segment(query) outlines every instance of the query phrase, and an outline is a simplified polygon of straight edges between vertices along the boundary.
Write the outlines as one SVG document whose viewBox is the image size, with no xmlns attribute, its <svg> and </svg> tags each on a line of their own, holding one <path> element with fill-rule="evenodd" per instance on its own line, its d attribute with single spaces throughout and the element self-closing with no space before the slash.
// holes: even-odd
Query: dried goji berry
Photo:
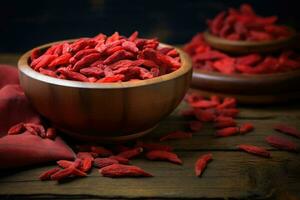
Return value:
<svg viewBox="0 0 300 200">
<path fill-rule="evenodd" d="M 52 169 L 51 169 L 42 173 L 39 177 L 40 180 L 42 181 L 49 180 L 51 179 L 51 175 L 52 175 L 59 171 L 61 169 L 57 167 Z"/>
<path fill-rule="evenodd" d="M 113 159 L 117 161 L 121 164 L 129 164 L 129 160 L 126 158 L 119 156 L 111 156 L 108 158 Z"/>
<path fill-rule="evenodd" d="M 32 134 L 37 135 L 43 138 L 47 137 L 46 136 L 46 132 L 45 129 L 42 125 L 33 123 L 25 123 L 24 125 L 25 129 L 31 133 Z"/>
<path fill-rule="evenodd" d="M 202 108 L 202 109 L 214 107 L 218 105 L 218 103 L 213 101 L 205 100 L 198 100 L 200 101 L 191 102 L 190 105 L 191 106 L 195 108 Z"/>
<path fill-rule="evenodd" d="M 208 162 L 212 160 L 212 154 L 210 153 L 208 154 L 207 154 L 200 156 L 197 160 L 195 164 L 195 175 L 199 177 L 201 176 L 208 163 Z"/>
<path fill-rule="evenodd" d="M 63 168 L 67 168 L 73 165 L 75 163 L 72 161 L 64 160 L 60 160 L 56 162 L 59 166 Z"/>
<path fill-rule="evenodd" d="M 19 123 L 13 126 L 9 129 L 7 134 L 10 135 L 14 135 L 23 133 L 25 130 L 24 123 L 20 122 L 22 123 Z"/>
<path fill-rule="evenodd" d="M 80 168 L 79 166 L 80 171 L 87 172 L 92 168 L 92 166 L 94 159 L 92 158 L 84 158 L 82 161 Z"/>
<path fill-rule="evenodd" d="M 72 68 L 75 71 L 79 71 L 80 69 L 85 67 L 99 59 L 101 56 L 101 54 L 99 53 L 93 53 L 89 54 L 80 59 L 78 62 L 76 62 Z"/>
<path fill-rule="evenodd" d="M 126 41 L 122 43 L 122 47 L 126 50 L 131 52 L 136 53 L 140 50 L 137 48 L 135 43 L 130 41 Z"/>
<path fill-rule="evenodd" d="M 94 166 L 98 168 L 102 168 L 110 165 L 119 163 L 116 159 L 108 158 L 96 158 L 94 161 Z"/>
<path fill-rule="evenodd" d="M 216 136 L 219 137 L 225 137 L 235 135 L 239 133 L 239 128 L 237 127 L 227 127 L 229 128 L 224 128 L 217 131 L 216 132 Z"/>
<path fill-rule="evenodd" d="M 270 151 L 269 153 L 265 148 L 252 145 L 244 144 L 239 144 L 241 145 L 236 146 L 240 149 L 252 154 L 258 155 L 264 157 L 271 157 Z"/>
<path fill-rule="evenodd" d="M 250 123 L 244 123 L 240 125 L 239 130 L 241 134 L 244 134 L 250 132 L 254 129 L 254 126 Z"/>
<path fill-rule="evenodd" d="M 227 108 L 235 108 L 236 106 L 236 100 L 235 98 L 227 97 L 226 97 L 221 104 L 216 107 L 220 109 Z"/>
<path fill-rule="evenodd" d="M 289 151 L 298 151 L 298 146 L 293 142 L 287 139 L 281 137 L 275 136 L 270 135 L 272 136 L 266 136 L 266 141 L 271 145 L 277 148 Z"/>
<path fill-rule="evenodd" d="M 143 148 L 139 147 L 137 147 L 126 151 L 124 151 L 118 154 L 117 156 L 123 157 L 129 159 L 131 159 L 139 155 L 143 152 Z"/>
<path fill-rule="evenodd" d="M 73 175 L 73 170 L 71 168 L 68 168 L 61 170 L 51 175 L 50 178 L 51 180 L 55 180 L 59 181 L 68 177 L 72 175 Z"/>
<path fill-rule="evenodd" d="M 49 64 L 55 59 L 58 57 L 55 55 L 43 55 L 33 61 L 31 65 L 34 69 L 34 70 L 38 71 L 41 68 L 45 67 Z"/>
<path fill-rule="evenodd" d="M 56 138 L 56 129 L 52 128 L 48 128 L 46 132 L 46 138 L 51 139 L 52 139 L 52 140 Z"/>
<path fill-rule="evenodd" d="M 206 109 L 194 109 L 194 112 L 195 116 L 199 121 L 206 122 L 214 121 L 215 117 L 216 119 L 216 114 L 214 110 Z"/>
<path fill-rule="evenodd" d="M 65 53 L 67 54 L 64 54 L 56 58 L 50 63 L 48 65 L 49 68 L 51 68 L 55 67 L 59 65 L 65 65 L 69 64 L 69 59 L 73 56 L 69 53 Z"/>
<path fill-rule="evenodd" d="M 54 71 L 42 68 L 40 68 L 39 71 L 41 74 L 47 75 L 53 77 L 57 77 L 56 72 Z"/>
<path fill-rule="evenodd" d="M 72 80 L 82 81 L 85 82 L 89 82 L 88 78 L 85 76 L 79 73 L 67 70 L 60 70 L 59 72 L 61 73 L 68 78 Z"/>
<path fill-rule="evenodd" d="M 294 136 L 298 138 L 300 138 L 300 131 L 294 127 L 288 125 L 282 124 L 276 124 L 274 127 L 274 129 L 278 131 L 289 135 Z"/>
<path fill-rule="evenodd" d="M 176 154 L 171 152 L 158 150 L 154 150 L 152 151 L 148 151 L 150 152 L 146 153 L 146 158 L 150 160 L 164 160 L 169 161 L 176 164 L 180 164 L 181 166 L 182 162 Z"/>
<path fill-rule="evenodd" d="M 115 178 L 120 177 L 152 177 L 152 175 L 146 172 L 140 168 L 136 166 L 131 166 L 119 164 L 113 164 L 108 166 L 107 166 L 100 169 L 99 171 L 102 175 L 102 176 Z"/>
</svg>

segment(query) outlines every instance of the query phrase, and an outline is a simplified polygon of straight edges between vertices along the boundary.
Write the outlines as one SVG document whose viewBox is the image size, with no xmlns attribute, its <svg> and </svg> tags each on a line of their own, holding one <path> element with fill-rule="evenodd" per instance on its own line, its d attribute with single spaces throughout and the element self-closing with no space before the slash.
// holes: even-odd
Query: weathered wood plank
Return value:
<svg viewBox="0 0 300 200">
<path fill-rule="evenodd" d="M 95 169 L 89 177 L 75 180 L 62 184 L 58 184 L 55 182 L 41 182 L 37 180 L 38 175 L 44 170 L 50 167 L 44 167 L 23 171 L 9 176 L 3 177 L 0 181 L 0 195 L 29 195 L 33 194 L 38 195 L 64 195 L 68 196 L 77 195 L 89 195 L 106 198 L 173 198 L 177 197 L 192 198 L 206 197 L 207 198 L 265 198 L 282 192 L 286 192 L 300 197 L 300 192 L 298 189 L 300 186 L 299 178 L 300 160 L 297 154 L 282 152 L 272 152 L 273 159 L 267 159 L 258 157 L 241 152 L 213 152 L 214 161 L 210 163 L 207 169 L 201 178 L 195 177 L 193 169 L 194 163 L 198 156 L 206 152 L 179 152 L 179 156 L 184 160 L 184 165 L 180 166 L 168 163 L 148 161 L 141 159 L 133 160 L 132 163 L 143 168 L 156 176 L 152 178 L 130 178 L 114 179 L 101 177 Z"/>
<path fill-rule="evenodd" d="M 300 130 L 299 118 L 291 117 L 293 118 L 273 117 L 275 118 L 257 119 L 252 119 L 238 118 L 237 121 L 240 124 L 245 122 L 249 122 L 253 123 L 255 127 L 254 131 L 244 135 L 240 135 L 223 138 L 216 138 L 214 135 L 216 130 L 213 127 L 213 123 L 205 123 L 202 131 L 195 133 L 191 139 L 168 141 L 163 142 L 164 144 L 168 144 L 172 146 L 177 150 L 232 150 L 236 148 L 235 146 L 242 143 L 245 143 L 262 146 L 268 149 L 275 149 L 269 145 L 265 141 L 265 137 L 269 135 L 277 135 L 291 140 L 300 145 L 300 140 L 290 136 L 287 136 L 281 133 L 279 133 L 272 128 L 275 124 L 280 123 L 285 123 L 294 126 Z M 189 130 L 188 125 L 189 121 L 194 119 L 189 119 L 178 115 L 178 111 L 177 111 L 160 123 L 160 126 L 142 140 L 152 142 L 157 142 L 161 136 L 175 130 Z"/>
</svg>

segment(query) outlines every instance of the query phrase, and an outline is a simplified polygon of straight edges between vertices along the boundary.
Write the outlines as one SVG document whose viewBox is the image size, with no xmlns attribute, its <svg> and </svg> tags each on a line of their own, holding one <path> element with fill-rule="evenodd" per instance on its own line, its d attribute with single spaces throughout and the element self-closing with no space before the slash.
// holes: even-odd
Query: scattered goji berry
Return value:
<svg viewBox="0 0 300 200">
<path fill-rule="evenodd" d="M 51 169 L 42 173 L 39 177 L 39 178 L 41 181 L 50 180 L 52 175 L 59 171 L 61 169 L 57 167 L 52 169 Z"/>
<path fill-rule="evenodd" d="M 238 148 L 239 149 L 240 149 L 249 153 L 264 157 L 268 157 L 267 158 L 271 157 L 271 156 L 270 152 L 265 149 L 265 148 L 252 145 L 245 144 L 241 144 L 237 146 Z"/>
<path fill-rule="evenodd" d="M 153 150 L 146 153 L 146 158 L 150 160 L 163 160 L 171 162 L 176 164 L 180 164 L 181 166 L 182 162 L 178 156 L 174 153 L 166 151 L 158 150 Z"/>
<path fill-rule="evenodd" d="M 92 169 L 92 165 L 94 161 L 94 159 L 92 158 L 87 158 L 89 157 L 82 159 L 81 166 L 79 167 L 80 171 L 86 172 L 90 171 L 91 167 Z"/>
<path fill-rule="evenodd" d="M 117 161 L 121 164 L 129 164 L 129 159 L 119 156 L 111 156 L 108 158 L 113 159 Z"/>
<path fill-rule="evenodd" d="M 25 130 L 24 123 L 20 122 L 22 123 L 19 123 L 13 126 L 9 129 L 7 134 L 10 135 L 15 135 L 23 133 Z"/>
<path fill-rule="evenodd" d="M 293 142 L 287 139 L 277 136 L 274 136 L 270 135 L 272 136 L 268 136 L 267 135 L 266 140 L 268 143 L 276 148 L 289 151 L 298 151 L 298 146 Z"/>
<path fill-rule="evenodd" d="M 73 165 L 75 163 L 72 161 L 64 160 L 60 160 L 56 162 L 61 168 L 65 168 L 64 169 L 69 167 Z"/>
<path fill-rule="evenodd" d="M 62 170 L 61 170 L 51 175 L 50 178 L 51 180 L 55 180 L 59 181 L 66 178 L 71 177 L 69 176 L 73 175 L 73 170 L 71 168 L 67 168 Z"/>
<path fill-rule="evenodd" d="M 46 138 L 54 140 L 56 137 L 56 129 L 52 128 L 48 128 L 46 132 Z"/>
<path fill-rule="evenodd" d="M 205 100 L 200 100 L 198 101 L 189 103 L 191 104 L 189 105 L 195 108 L 200 108 L 204 109 L 214 107 L 218 105 L 218 103 L 213 101 Z"/>
<path fill-rule="evenodd" d="M 198 177 L 200 177 L 202 174 L 208 163 L 208 162 L 212 160 L 212 154 L 210 153 L 203 155 L 198 158 L 195 164 L 195 175 Z"/>
<path fill-rule="evenodd" d="M 98 168 L 102 168 L 110 165 L 119 163 L 116 159 L 110 158 L 96 158 L 94 161 L 94 166 Z"/>
<path fill-rule="evenodd" d="M 195 108 L 194 110 L 194 114 L 197 119 L 202 122 L 209 122 L 214 121 L 214 120 L 216 117 L 216 112 L 212 109 L 201 109 Z"/>
<path fill-rule="evenodd" d="M 244 123 L 240 125 L 239 130 L 241 134 L 244 134 L 250 132 L 254 129 L 254 126 L 250 123 Z"/>
<path fill-rule="evenodd" d="M 290 135 L 295 137 L 300 138 L 300 131 L 296 128 L 288 125 L 282 124 L 276 124 L 274 127 L 274 129 L 280 132 Z"/>
<path fill-rule="evenodd" d="M 136 166 L 132 166 L 119 164 L 113 164 L 108 166 L 107 166 L 100 169 L 99 171 L 102 175 L 102 176 L 115 178 L 120 177 L 152 177 L 152 175 L 146 172 L 140 168 Z"/>
<path fill-rule="evenodd" d="M 224 129 L 217 130 L 215 135 L 218 137 L 225 137 L 235 135 L 239 133 L 239 128 L 237 127 L 228 127 L 226 128 L 222 128 Z"/>
<path fill-rule="evenodd" d="M 117 156 L 129 159 L 131 159 L 135 157 L 140 155 L 143 151 L 143 148 L 139 147 L 135 147 L 137 148 L 130 149 L 122 152 L 117 155 Z"/>
</svg>

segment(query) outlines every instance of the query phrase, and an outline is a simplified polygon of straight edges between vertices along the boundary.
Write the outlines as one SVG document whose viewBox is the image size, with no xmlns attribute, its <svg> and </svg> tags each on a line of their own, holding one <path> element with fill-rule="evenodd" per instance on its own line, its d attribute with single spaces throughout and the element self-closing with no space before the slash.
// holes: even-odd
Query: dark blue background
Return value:
<svg viewBox="0 0 300 200">
<path fill-rule="evenodd" d="M 259 15 L 278 15 L 281 22 L 291 25 L 299 29 L 300 11 L 297 1 L 285 0 L 260 0 L 244 1 L 236 0 L 232 1 L 220 0 L 146 0 L 62 0 L 43 1 L 23 0 L 10 0 L 8 1 L 1 1 L 0 14 L 0 52 L 23 52 L 35 46 L 52 41 L 85 36 L 93 36 L 100 32 L 110 34 L 117 30 L 124 35 L 128 35 L 135 30 L 138 30 L 143 37 L 158 37 L 161 41 L 174 44 L 179 44 L 187 42 L 197 32 L 204 30 L 206 26 L 206 19 L 211 18 L 220 11 L 231 6 L 238 7 L 241 3 L 246 2 L 251 3 Z"/>
</svg>

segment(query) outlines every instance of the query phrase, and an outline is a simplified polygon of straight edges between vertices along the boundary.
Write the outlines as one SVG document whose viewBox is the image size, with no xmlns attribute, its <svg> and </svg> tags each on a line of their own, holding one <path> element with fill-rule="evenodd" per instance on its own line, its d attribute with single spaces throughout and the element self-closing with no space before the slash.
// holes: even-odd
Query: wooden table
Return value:
<svg viewBox="0 0 300 200">
<path fill-rule="evenodd" d="M 37 178 L 41 172 L 53 166 L 43 166 L 31 168 L 16 172 L 11 172 L 0 178 L 0 199 L 24 199 L 28 198 L 47 199 L 59 198 L 64 199 L 119 199 L 138 198 L 143 199 L 147 198 L 156 199 L 176 198 L 191 199 L 252 199 L 300 199 L 300 158 L 299 154 L 277 150 L 267 144 L 264 139 L 268 135 L 272 134 L 282 136 L 292 140 L 300 145 L 300 140 L 274 131 L 272 125 L 279 122 L 287 123 L 295 126 L 300 129 L 300 105 L 290 103 L 282 106 L 256 106 L 250 107 L 240 106 L 241 113 L 238 118 L 237 122 L 252 122 L 255 126 L 255 131 L 243 136 L 236 136 L 225 138 L 215 138 L 212 124 L 207 123 L 202 131 L 194 134 L 193 138 L 184 140 L 164 142 L 174 147 L 176 152 L 185 163 L 181 166 L 169 163 L 148 161 L 142 158 L 131 160 L 133 164 L 141 167 L 156 176 L 152 178 L 128 178 L 114 179 L 102 177 L 95 168 L 87 178 L 80 178 L 60 185 L 54 181 L 42 182 Z M 187 106 L 183 102 L 170 116 L 160 123 L 159 127 L 143 140 L 155 141 L 161 135 L 174 130 L 186 130 L 189 120 L 178 115 L 178 111 Z M 236 150 L 236 144 L 247 143 L 262 146 L 271 151 L 272 155 L 271 159 L 262 158 Z M 201 178 L 194 177 L 194 163 L 197 157 L 210 151 L 214 158 Z M 7 63 L 16 64 L 17 55 L 0 55 L 0 63 Z"/>
</svg>

